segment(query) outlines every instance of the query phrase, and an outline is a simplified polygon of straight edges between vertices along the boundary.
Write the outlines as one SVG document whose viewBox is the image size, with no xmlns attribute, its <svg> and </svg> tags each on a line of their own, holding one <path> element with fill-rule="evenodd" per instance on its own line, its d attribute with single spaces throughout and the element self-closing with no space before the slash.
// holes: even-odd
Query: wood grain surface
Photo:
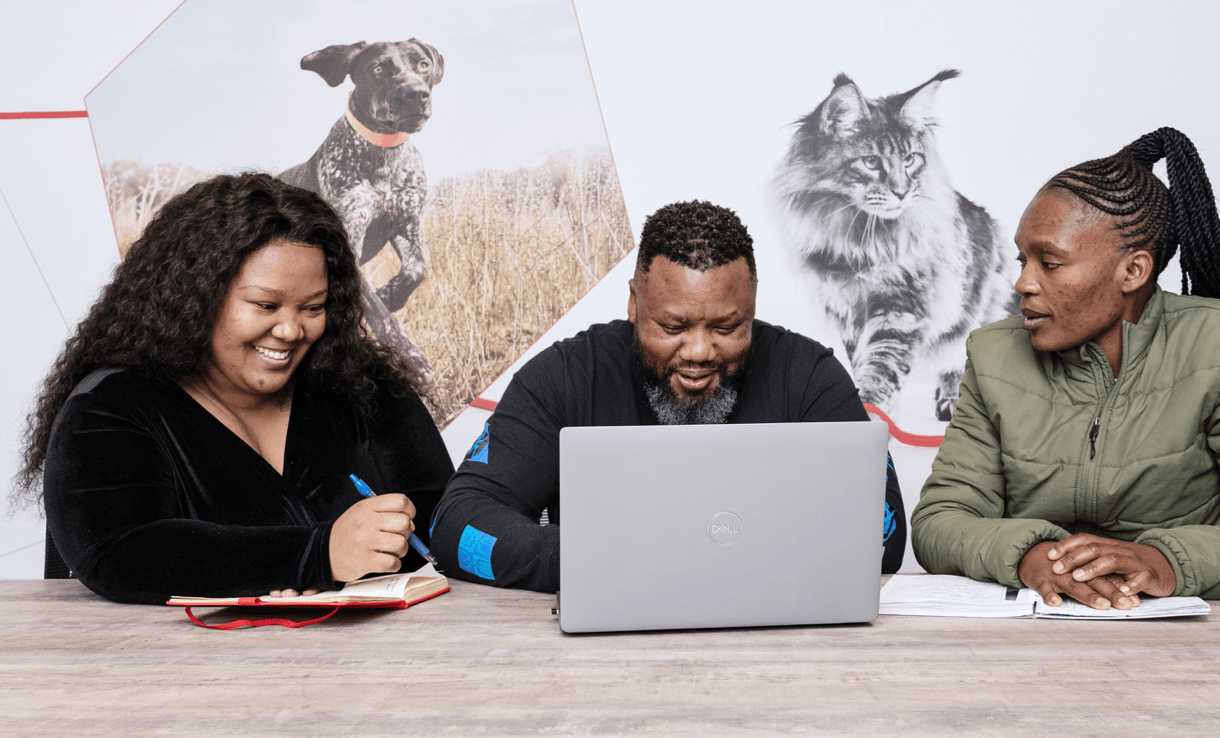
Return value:
<svg viewBox="0 0 1220 738">
<path fill-rule="evenodd" d="M 560 632 L 551 596 L 454 582 L 452 592 L 404 611 L 342 612 L 323 624 L 298 630 L 271 627 L 224 632 L 192 626 L 179 608 L 121 605 L 105 602 L 74 581 L 0 580 L 0 735 L 390 736 L 415 735 L 659 735 L 1008 736 L 1220 736 L 1220 616 L 1129 622 L 958 619 L 884 616 L 872 624 L 569 636 Z M 219 620 L 240 616 L 230 609 L 207 616 Z"/>
</svg>

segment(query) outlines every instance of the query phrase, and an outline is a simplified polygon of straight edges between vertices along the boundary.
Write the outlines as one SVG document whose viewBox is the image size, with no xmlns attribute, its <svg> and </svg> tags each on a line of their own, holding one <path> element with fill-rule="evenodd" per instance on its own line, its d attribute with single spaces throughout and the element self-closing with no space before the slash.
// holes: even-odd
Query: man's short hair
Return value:
<svg viewBox="0 0 1220 738">
<path fill-rule="evenodd" d="M 704 201 L 677 202 L 662 207 L 646 219 L 641 233 L 636 268 L 637 275 L 647 273 L 655 256 L 662 256 L 684 267 L 703 272 L 745 258 L 752 278 L 757 282 L 757 274 L 752 245 L 752 239 L 734 211 Z"/>
</svg>

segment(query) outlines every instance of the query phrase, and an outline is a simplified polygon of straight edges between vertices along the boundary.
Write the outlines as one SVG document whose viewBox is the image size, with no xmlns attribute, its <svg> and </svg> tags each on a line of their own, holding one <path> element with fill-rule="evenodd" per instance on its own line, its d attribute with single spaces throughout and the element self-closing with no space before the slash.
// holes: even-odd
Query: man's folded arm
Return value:
<svg viewBox="0 0 1220 738">
<path fill-rule="evenodd" d="M 559 525 L 539 525 L 542 511 L 550 509 L 553 517 L 558 502 L 559 432 L 561 424 L 556 412 L 548 408 L 546 383 L 529 381 L 543 368 L 534 362 L 550 363 L 545 353 L 523 368 L 514 379 L 479 437 L 447 486 L 430 528 L 432 549 L 447 576 L 491 585 L 554 592 L 559 586 Z"/>
<path fill-rule="evenodd" d="M 521 588 L 546 592 L 556 591 L 559 581 L 559 527 L 555 525 L 540 526 L 538 521 L 507 503 L 516 501 L 510 496 L 492 493 L 475 485 L 459 483 L 450 486 L 437 511 L 432 531 L 433 552 L 447 576 L 496 586 Z"/>
</svg>

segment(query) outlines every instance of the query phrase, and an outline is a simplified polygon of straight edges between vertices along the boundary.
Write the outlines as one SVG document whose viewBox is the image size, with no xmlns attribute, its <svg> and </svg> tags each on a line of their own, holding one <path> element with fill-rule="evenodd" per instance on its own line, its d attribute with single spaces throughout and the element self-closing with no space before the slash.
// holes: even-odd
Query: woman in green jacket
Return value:
<svg viewBox="0 0 1220 738">
<path fill-rule="evenodd" d="M 1141 138 L 1113 156 L 1080 164 L 1057 175 L 1037 193 L 1021 218 L 1015 237 L 1022 270 L 1016 285 L 1022 314 L 972 332 L 958 405 L 911 520 L 914 552 L 926 570 L 1036 589 L 1050 604 L 1059 604 L 1061 592 L 1097 609 L 1136 607 L 1139 594 L 1220 596 L 1220 299 L 1220 266 L 1220 222 L 1211 188 L 1194 145 L 1178 131 L 1164 127 Z M 1180 246 L 1184 297 L 1159 290 L 1155 280 Z M 1152 173 L 1152 164 L 1165 157 L 1170 188 Z"/>
</svg>

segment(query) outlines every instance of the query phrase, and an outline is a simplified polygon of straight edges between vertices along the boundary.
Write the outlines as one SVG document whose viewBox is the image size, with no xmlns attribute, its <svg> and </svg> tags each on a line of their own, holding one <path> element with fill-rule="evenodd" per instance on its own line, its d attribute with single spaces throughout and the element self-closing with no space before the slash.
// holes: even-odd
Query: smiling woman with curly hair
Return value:
<svg viewBox="0 0 1220 738">
<path fill-rule="evenodd" d="M 218 596 L 306 591 L 422 562 L 406 545 L 415 516 L 429 517 L 453 468 L 406 363 L 373 340 L 364 328 L 360 296 L 362 280 L 340 219 L 320 197 L 262 174 L 222 176 L 196 185 L 168 202 L 149 224 L 52 368 L 29 421 L 16 495 L 31 499 L 42 495 L 49 523 L 48 563 L 61 556 L 73 573 L 94 591 L 116 601 L 158 603 L 175 594 Z M 381 496 L 365 500 L 356 492 L 348 474 L 366 479 Z"/>
</svg>

